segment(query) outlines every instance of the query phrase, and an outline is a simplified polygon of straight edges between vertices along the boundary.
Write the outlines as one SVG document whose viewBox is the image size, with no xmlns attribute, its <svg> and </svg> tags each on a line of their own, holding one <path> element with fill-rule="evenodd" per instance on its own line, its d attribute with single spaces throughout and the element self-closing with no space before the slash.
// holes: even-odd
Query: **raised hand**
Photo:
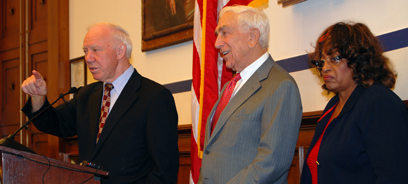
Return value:
<svg viewBox="0 0 408 184">
<path fill-rule="evenodd" d="M 32 75 L 28 78 L 22 83 L 21 88 L 23 92 L 31 96 L 31 100 L 33 109 L 32 108 L 33 112 L 34 112 L 41 108 L 45 100 L 46 96 L 48 92 L 47 85 L 41 74 L 35 70 L 32 70 Z"/>
</svg>

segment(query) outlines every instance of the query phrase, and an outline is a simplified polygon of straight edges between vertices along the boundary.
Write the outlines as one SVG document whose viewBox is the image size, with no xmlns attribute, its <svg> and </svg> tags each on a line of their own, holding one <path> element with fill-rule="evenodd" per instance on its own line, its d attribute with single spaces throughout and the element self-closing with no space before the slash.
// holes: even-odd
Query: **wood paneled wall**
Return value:
<svg viewBox="0 0 408 184">
<path fill-rule="evenodd" d="M 0 96 L 0 129 L 1 137 L 5 137 L 11 134 L 24 124 L 27 120 L 25 116 L 20 111 L 27 100 L 28 96 L 24 94 L 20 88 L 21 82 L 31 75 L 31 71 L 35 70 L 39 71 L 47 82 L 48 89 L 48 93 L 47 97 L 52 100 L 57 99 L 60 93 L 64 93 L 70 88 L 69 67 L 69 0 L 46 1 L 42 0 L 2 0 L 0 3 L 1 14 L 0 15 L 0 68 L 1 72 L 0 79 L 1 83 Z M 39 132 L 33 125 L 28 126 L 32 131 L 21 130 L 15 138 L 15 140 L 30 148 L 40 154 L 54 158 L 58 158 L 59 148 L 59 138 Z"/>
</svg>

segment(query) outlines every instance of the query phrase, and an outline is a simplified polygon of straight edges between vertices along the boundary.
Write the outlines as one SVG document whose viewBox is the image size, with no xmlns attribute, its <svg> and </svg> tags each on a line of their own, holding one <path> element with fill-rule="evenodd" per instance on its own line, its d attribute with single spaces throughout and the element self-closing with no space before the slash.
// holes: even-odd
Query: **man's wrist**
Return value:
<svg viewBox="0 0 408 184">
<path fill-rule="evenodd" d="M 32 114 L 33 113 L 39 110 L 43 105 L 45 101 L 46 97 L 44 96 L 31 96 Z"/>
</svg>

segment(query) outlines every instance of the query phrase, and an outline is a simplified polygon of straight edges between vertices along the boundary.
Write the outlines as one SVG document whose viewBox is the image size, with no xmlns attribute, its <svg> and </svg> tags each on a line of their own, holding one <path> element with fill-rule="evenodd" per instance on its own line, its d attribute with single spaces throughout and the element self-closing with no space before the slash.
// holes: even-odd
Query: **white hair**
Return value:
<svg viewBox="0 0 408 184">
<path fill-rule="evenodd" d="M 242 31 L 248 31 L 252 28 L 256 28 L 259 30 L 260 34 L 259 42 L 261 47 L 267 49 L 269 46 L 269 38 L 270 30 L 269 21 L 267 15 L 262 11 L 258 9 L 247 6 L 237 5 L 233 6 L 229 6 L 225 7 L 220 11 L 219 16 L 220 17 L 226 13 L 228 12 L 232 12 L 236 14 L 237 14 L 237 23 L 241 30 Z"/>
</svg>

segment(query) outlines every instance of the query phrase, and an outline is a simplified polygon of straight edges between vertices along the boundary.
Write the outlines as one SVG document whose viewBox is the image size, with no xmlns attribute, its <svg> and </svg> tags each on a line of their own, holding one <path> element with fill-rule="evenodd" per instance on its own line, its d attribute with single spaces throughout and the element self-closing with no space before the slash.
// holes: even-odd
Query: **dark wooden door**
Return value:
<svg viewBox="0 0 408 184">
<path fill-rule="evenodd" d="M 35 69 L 41 73 L 47 82 L 49 93 L 48 97 L 51 101 L 57 98 L 59 94 L 69 89 L 69 50 L 68 35 L 69 21 L 68 10 L 69 4 L 68 0 L 49 1 L 39 0 L 1 0 L 0 7 L 1 11 L 0 20 L 1 29 L 0 32 L 0 50 L 1 72 L 0 79 L 1 83 L 0 100 L 0 128 L 1 136 L 4 137 L 14 132 L 23 124 L 27 121 L 26 117 L 20 112 L 28 97 L 21 91 L 20 86 L 23 80 L 31 75 L 31 71 Z M 39 132 L 34 126 L 30 125 L 30 130 L 23 129 L 15 138 L 15 140 L 43 155 L 54 158 L 58 158 L 59 146 L 59 138 Z"/>
</svg>

